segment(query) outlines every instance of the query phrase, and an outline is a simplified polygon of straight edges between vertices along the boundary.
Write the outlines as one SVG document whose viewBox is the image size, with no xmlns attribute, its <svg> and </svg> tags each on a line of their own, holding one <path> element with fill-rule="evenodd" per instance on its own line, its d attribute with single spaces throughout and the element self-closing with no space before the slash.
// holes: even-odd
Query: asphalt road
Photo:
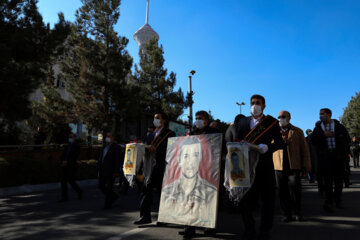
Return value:
<svg viewBox="0 0 360 240">
<path fill-rule="evenodd" d="M 51 240 L 56 239 L 95 239 L 114 240 L 125 239 L 129 240 L 140 239 L 183 239 L 177 233 L 182 227 L 173 225 L 161 226 L 156 226 L 156 206 L 153 212 L 153 223 L 139 227 L 132 224 L 138 217 L 138 195 L 135 189 L 131 190 L 127 195 L 122 195 L 111 209 L 106 210 L 102 209 L 104 198 L 96 186 L 89 186 L 84 189 L 84 195 L 82 200 L 77 200 L 74 192 L 69 188 L 70 200 L 64 203 L 58 203 L 60 191 L 51 190 L 37 193 L 0 198 L 0 239 L 24 239 L 28 240 L 37 239 Z M 323 198 L 318 194 L 316 185 L 303 182 L 303 214 L 307 218 L 307 222 L 297 222 L 285 223 L 281 222 L 281 215 L 277 200 L 276 214 L 272 236 L 273 240 L 336 240 L 355 240 L 360 239 L 360 169 L 352 169 L 351 180 L 353 184 L 349 188 L 345 188 L 343 194 L 343 202 L 345 209 L 337 210 L 332 214 L 325 213 L 322 208 Z M 198 235 L 193 239 L 241 239 L 243 228 L 241 218 L 236 211 L 222 208 L 219 212 L 217 234 L 213 237 L 205 237 L 202 231 L 198 231 Z"/>
</svg>

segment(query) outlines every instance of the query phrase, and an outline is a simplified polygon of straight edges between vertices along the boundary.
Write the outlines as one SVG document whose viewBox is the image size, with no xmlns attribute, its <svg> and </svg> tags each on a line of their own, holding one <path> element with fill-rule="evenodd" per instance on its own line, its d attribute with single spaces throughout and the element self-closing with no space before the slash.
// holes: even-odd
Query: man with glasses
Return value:
<svg viewBox="0 0 360 240">
<path fill-rule="evenodd" d="M 279 197 L 281 208 L 285 216 L 282 222 L 288 222 L 293 221 L 293 212 L 295 215 L 295 220 L 299 221 L 303 221 L 304 219 L 301 212 L 301 181 L 300 176 L 303 169 L 310 173 L 311 168 L 310 155 L 307 143 L 302 130 L 294 125 L 290 124 L 291 114 L 287 111 L 281 111 L 278 116 L 281 133 L 284 145 L 283 148 L 273 153 L 273 159 Z"/>
</svg>

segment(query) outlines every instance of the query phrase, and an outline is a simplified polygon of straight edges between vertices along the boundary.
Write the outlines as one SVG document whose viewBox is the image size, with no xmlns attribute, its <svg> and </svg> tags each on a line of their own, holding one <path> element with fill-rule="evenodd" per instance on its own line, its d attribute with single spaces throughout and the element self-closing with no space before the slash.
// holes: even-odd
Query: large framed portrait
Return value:
<svg viewBox="0 0 360 240">
<path fill-rule="evenodd" d="M 222 134 L 208 134 L 202 135 L 169 138 L 166 157 L 167 165 L 163 181 L 160 203 L 158 221 L 163 222 L 191 226 L 196 226 L 210 228 L 215 228 L 217 216 L 218 194 L 220 178 L 220 167 L 222 138 Z"/>
</svg>

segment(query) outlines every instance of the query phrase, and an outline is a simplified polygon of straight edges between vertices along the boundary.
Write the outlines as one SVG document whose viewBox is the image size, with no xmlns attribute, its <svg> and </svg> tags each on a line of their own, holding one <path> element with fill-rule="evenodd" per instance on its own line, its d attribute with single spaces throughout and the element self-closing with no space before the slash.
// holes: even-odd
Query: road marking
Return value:
<svg viewBox="0 0 360 240">
<path fill-rule="evenodd" d="M 148 229 L 150 228 L 136 228 L 134 229 L 133 229 L 129 231 L 125 232 L 107 239 L 108 240 L 120 240 L 125 238 L 139 233 Z"/>
</svg>

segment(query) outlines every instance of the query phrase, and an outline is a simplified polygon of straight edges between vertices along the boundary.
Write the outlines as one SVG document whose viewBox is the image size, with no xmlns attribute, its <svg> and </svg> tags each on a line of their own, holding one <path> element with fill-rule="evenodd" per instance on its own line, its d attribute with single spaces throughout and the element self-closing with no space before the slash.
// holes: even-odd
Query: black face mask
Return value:
<svg viewBox="0 0 360 240">
<path fill-rule="evenodd" d="M 327 120 L 327 116 L 325 115 L 320 115 L 320 121 L 325 122 Z"/>
</svg>

